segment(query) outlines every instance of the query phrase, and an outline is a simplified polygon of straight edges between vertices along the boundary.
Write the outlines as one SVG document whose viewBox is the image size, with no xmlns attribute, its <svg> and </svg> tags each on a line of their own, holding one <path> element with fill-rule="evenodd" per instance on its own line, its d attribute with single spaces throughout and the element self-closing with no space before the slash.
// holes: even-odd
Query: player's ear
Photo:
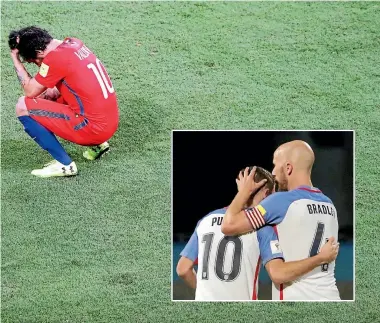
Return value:
<svg viewBox="0 0 380 323">
<path fill-rule="evenodd" d="M 289 163 L 287 163 L 286 166 L 286 171 L 288 176 L 291 175 L 291 174 L 293 170 L 293 166 Z"/>
</svg>

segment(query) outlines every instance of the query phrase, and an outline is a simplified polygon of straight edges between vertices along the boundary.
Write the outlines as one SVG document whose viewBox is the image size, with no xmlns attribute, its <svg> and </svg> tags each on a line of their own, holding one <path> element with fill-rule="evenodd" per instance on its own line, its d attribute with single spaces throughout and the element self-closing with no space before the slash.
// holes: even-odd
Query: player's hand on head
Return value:
<svg viewBox="0 0 380 323">
<path fill-rule="evenodd" d="M 339 243 L 335 241 L 335 239 L 334 237 L 330 237 L 328 241 L 321 249 L 318 255 L 320 256 L 322 263 L 329 263 L 335 260 L 338 254 L 339 250 Z"/>
<path fill-rule="evenodd" d="M 18 32 L 16 31 L 11 31 L 8 38 L 8 44 L 11 50 L 11 55 L 18 55 L 19 51 L 17 48 L 18 45 L 20 41 L 20 36 Z"/>
<path fill-rule="evenodd" d="M 243 182 L 242 180 L 243 178 L 243 171 L 240 171 L 236 179 L 236 182 L 239 193 L 241 191 L 243 184 L 242 186 Z"/>
<path fill-rule="evenodd" d="M 20 54 L 19 53 L 19 50 L 16 48 L 11 50 L 11 54 L 16 55 Z"/>
<path fill-rule="evenodd" d="M 236 183 L 238 188 L 239 193 L 245 187 L 246 179 L 245 175 L 248 168 L 247 166 L 244 171 L 240 171 L 236 179 Z"/>
<path fill-rule="evenodd" d="M 16 49 L 18 44 L 19 44 L 20 38 L 19 33 L 16 31 L 11 31 L 8 38 L 8 44 L 11 50 Z"/>
<path fill-rule="evenodd" d="M 259 190 L 267 181 L 268 180 L 264 179 L 257 183 L 254 180 L 255 173 L 256 171 L 256 167 L 251 168 L 253 169 L 249 173 L 249 167 L 246 167 L 245 170 L 240 172 L 236 181 L 238 188 L 239 192 L 242 191 L 248 192 L 252 194 Z"/>
</svg>

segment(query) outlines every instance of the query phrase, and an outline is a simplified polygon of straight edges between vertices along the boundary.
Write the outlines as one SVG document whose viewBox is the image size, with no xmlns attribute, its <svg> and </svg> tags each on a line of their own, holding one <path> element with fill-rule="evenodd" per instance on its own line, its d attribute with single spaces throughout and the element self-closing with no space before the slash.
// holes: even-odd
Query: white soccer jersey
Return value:
<svg viewBox="0 0 380 323">
<path fill-rule="evenodd" d="M 258 278 L 260 267 L 259 243 L 255 232 L 235 237 L 229 237 L 224 235 L 221 231 L 221 225 L 226 209 L 224 208 L 210 213 L 198 222 L 196 229 L 180 256 L 186 257 L 198 263 L 197 276 L 197 285 L 195 299 L 200 301 L 221 300 L 256 300 L 258 292 Z M 271 235 L 263 238 L 261 242 L 260 248 L 264 250 L 269 247 L 269 242 L 275 238 Z"/>
<path fill-rule="evenodd" d="M 305 186 L 301 186 L 292 191 L 275 193 L 263 200 L 261 204 L 252 209 L 248 209 L 246 213 L 253 226 L 257 228 L 257 217 L 261 215 L 261 220 L 264 220 L 265 224 L 271 224 L 271 227 L 266 226 L 256 231 L 259 242 L 263 233 L 265 238 L 270 227 L 278 235 L 278 239 L 272 241 L 272 245 L 277 245 L 267 254 L 261 249 L 261 254 L 264 266 L 272 258 L 274 253 L 280 255 L 287 261 L 301 260 L 316 255 L 329 237 L 334 237 L 338 242 L 338 227 L 337 212 L 331 200 L 318 189 Z M 272 285 L 272 300 L 340 300 L 334 274 L 335 268 L 335 262 L 317 267 L 309 273 L 288 284 Z"/>
</svg>

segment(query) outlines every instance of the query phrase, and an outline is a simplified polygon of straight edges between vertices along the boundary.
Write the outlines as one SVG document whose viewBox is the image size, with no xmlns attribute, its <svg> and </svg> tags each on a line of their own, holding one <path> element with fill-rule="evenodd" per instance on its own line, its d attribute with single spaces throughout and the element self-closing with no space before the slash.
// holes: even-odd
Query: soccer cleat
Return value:
<svg viewBox="0 0 380 323">
<path fill-rule="evenodd" d="M 77 175 L 78 171 L 75 162 L 73 162 L 67 166 L 62 164 L 56 160 L 54 160 L 50 162 L 44 165 L 45 166 L 41 169 L 36 169 L 31 172 L 31 174 L 42 178 L 55 177 L 72 176 Z"/>
<path fill-rule="evenodd" d="M 109 143 L 107 142 L 105 142 L 97 146 L 88 147 L 86 151 L 83 154 L 84 158 L 91 161 L 99 158 L 105 153 L 109 151 Z"/>
</svg>

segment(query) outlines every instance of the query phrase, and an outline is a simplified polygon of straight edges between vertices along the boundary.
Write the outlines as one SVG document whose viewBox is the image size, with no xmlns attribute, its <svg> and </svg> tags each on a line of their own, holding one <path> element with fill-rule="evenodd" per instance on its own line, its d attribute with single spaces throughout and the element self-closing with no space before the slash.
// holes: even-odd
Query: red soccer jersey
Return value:
<svg viewBox="0 0 380 323">
<path fill-rule="evenodd" d="M 77 114 L 85 117 L 88 121 L 101 127 L 109 125 L 111 121 L 118 119 L 118 111 L 116 95 L 110 79 L 104 67 L 98 58 L 85 46 L 81 40 L 74 38 L 66 38 L 60 46 L 48 53 L 44 59 L 39 71 L 35 77 L 36 81 L 47 88 L 52 88 L 56 86 L 63 98 L 67 103 Z"/>
</svg>

